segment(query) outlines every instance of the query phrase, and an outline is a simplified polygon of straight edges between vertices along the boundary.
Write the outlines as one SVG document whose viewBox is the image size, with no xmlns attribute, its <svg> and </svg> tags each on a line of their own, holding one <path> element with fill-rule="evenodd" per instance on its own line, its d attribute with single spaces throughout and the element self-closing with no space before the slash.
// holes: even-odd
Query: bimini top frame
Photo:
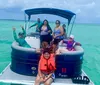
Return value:
<svg viewBox="0 0 100 85">
<path fill-rule="evenodd" d="M 68 10 L 57 9 L 53 8 L 35 8 L 33 9 L 29 9 L 25 10 L 25 12 L 29 17 L 29 21 L 31 16 L 31 15 L 40 14 L 51 14 L 60 16 L 64 18 L 68 19 L 68 24 L 69 24 L 73 16 L 76 15 L 76 14 Z"/>
<path fill-rule="evenodd" d="M 59 16 L 64 18 L 68 20 L 67 32 L 67 36 L 69 32 L 69 36 L 71 34 L 74 22 L 75 22 L 76 14 L 68 10 L 65 10 L 53 8 L 35 8 L 33 9 L 27 9 L 25 10 L 25 14 L 29 15 L 28 16 L 28 21 L 30 21 L 31 15 L 42 14 L 50 14 Z M 69 31 L 68 27 L 69 29 L 69 25 L 73 16 L 75 16 L 73 21 L 72 24 L 70 31 Z M 26 30 L 27 26 L 27 24 L 25 27 Z M 25 23 L 26 21 L 26 16 L 25 18 Z"/>
</svg>

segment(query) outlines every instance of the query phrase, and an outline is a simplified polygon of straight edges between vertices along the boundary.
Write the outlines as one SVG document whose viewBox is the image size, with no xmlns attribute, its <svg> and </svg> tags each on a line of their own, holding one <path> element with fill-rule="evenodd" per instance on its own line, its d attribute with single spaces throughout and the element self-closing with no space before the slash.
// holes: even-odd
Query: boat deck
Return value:
<svg viewBox="0 0 100 85">
<path fill-rule="evenodd" d="M 31 76 L 20 75 L 20 74 L 18 74 L 10 70 L 10 64 L 2 71 L 2 73 L 0 74 L 0 82 L 4 82 L 4 83 L 10 83 L 10 84 L 20 84 L 20 85 L 23 84 L 23 85 L 34 85 L 35 77 Z M 83 84 L 74 84 L 70 78 L 69 79 L 60 79 L 60 78 L 58 79 L 58 78 L 55 79 L 55 82 L 52 83 L 52 85 L 83 85 Z M 88 85 L 94 85 L 93 82 L 91 80 L 90 83 Z M 84 73 L 84 71 L 82 71 L 82 76 L 87 75 Z M 84 84 L 85 85 L 85 84 Z M 86 85 L 87 85 L 87 84 Z"/>
</svg>

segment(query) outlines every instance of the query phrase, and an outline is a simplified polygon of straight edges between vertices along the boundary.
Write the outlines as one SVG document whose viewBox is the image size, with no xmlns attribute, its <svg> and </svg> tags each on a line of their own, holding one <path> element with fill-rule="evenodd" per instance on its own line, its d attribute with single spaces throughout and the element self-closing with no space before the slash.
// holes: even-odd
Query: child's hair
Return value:
<svg viewBox="0 0 100 85">
<path fill-rule="evenodd" d="M 44 41 L 42 43 L 42 48 L 44 48 L 44 49 L 49 45 L 48 42 Z"/>
<path fill-rule="evenodd" d="M 50 54 L 50 49 L 49 48 L 45 48 L 43 52 L 44 55 L 46 52 Z"/>
</svg>

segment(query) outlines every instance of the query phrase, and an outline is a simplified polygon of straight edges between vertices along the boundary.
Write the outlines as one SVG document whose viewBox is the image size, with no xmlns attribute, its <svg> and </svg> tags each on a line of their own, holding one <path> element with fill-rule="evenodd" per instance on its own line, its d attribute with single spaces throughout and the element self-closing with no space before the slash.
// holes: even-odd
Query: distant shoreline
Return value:
<svg viewBox="0 0 100 85">
<path fill-rule="evenodd" d="M 1 20 L 7 20 L 18 21 L 26 21 L 23 19 L 24 20 L 20 19 L 0 19 Z M 32 20 L 30 21 L 34 21 L 36 20 Z"/>
<path fill-rule="evenodd" d="M 13 21 L 24 21 L 26 20 L 22 20 L 14 19 L 0 19 L 1 20 Z M 35 20 L 31 20 L 31 22 L 35 22 Z"/>
<path fill-rule="evenodd" d="M 9 20 L 14 21 L 25 21 L 23 20 L 12 19 L 0 19 L 1 20 L 7 20 L 11 21 Z"/>
<path fill-rule="evenodd" d="M 22 20 L 18 19 L 20 20 L 16 19 L 0 19 L 1 20 L 13 21 L 24 21 L 26 20 Z M 75 22 L 75 24 L 98 24 L 96 25 L 100 24 L 100 22 L 98 23 L 80 23 L 82 22 L 78 23 L 80 22 Z M 31 22 L 35 22 L 35 20 L 31 20 Z"/>
</svg>

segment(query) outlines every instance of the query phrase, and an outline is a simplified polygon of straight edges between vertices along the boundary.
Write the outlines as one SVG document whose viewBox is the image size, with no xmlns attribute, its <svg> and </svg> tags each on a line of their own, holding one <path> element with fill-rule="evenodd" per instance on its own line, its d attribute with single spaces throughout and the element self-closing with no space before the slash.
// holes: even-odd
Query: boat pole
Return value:
<svg viewBox="0 0 100 85">
<path fill-rule="evenodd" d="M 70 36 L 72 32 L 73 27 L 76 17 L 76 15 L 75 15 L 71 28 L 69 35 Z"/>
</svg>

